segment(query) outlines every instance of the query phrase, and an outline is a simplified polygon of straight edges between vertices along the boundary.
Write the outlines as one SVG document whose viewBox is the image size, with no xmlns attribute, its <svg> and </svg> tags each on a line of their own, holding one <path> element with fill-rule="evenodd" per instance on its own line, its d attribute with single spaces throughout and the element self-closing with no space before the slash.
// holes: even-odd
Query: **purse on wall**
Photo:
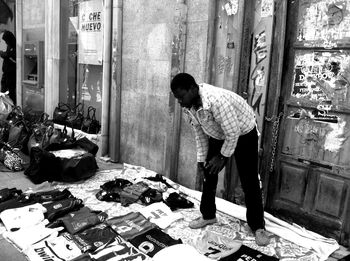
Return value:
<svg viewBox="0 0 350 261">
<path fill-rule="evenodd" d="M 67 116 L 71 109 L 69 105 L 64 103 L 60 102 L 56 108 L 55 109 L 53 113 L 53 119 L 54 123 L 60 124 L 64 125 L 66 122 Z"/>
<path fill-rule="evenodd" d="M 67 116 L 66 123 L 73 128 L 77 129 L 81 129 L 82 124 L 84 116 L 83 108 L 83 104 L 81 103 L 79 103 L 72 109 L 68 112 Z"/>
<path fill-rule="evenodd" d="M 83 119 L 81 130 L 87 133 L 92 134 L 97 134 L 100 130 L 101 126 L 99 121 L 97 120 L 96 119 L 96 108 L 89 106 L 88 109 L 87 116 Z"/>
</svg>

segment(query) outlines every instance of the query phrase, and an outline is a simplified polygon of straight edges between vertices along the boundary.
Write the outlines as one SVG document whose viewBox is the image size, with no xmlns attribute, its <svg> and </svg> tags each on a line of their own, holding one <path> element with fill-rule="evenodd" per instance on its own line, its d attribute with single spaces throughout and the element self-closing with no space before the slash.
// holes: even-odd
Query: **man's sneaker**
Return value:
<svg viewBox="0 0 350 261">
<path fill-rule="evenodd" d="M 261 246 L 265 246 L 269 244 L 270 243 L 270 239 L 267 233 L 264 229 L 258 229 L 257 231 L 256 229 L 255 236 L 255 241 L 257 245 Z"/>
<path fill-rule="evenodd" d="M 210 219 L 203 219 L 203 217 L 199 217 L 189 223 L 189 227 L 193 229 L 196 229 L 201 228 L 206 226 L 217 222 L 217 220 L 216 218 Z"/>
</svg>

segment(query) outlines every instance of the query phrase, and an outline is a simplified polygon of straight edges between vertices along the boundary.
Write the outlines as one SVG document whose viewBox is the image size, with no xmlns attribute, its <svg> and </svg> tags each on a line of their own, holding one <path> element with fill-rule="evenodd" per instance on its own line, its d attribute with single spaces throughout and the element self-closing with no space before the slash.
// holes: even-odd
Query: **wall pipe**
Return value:
<svg viewBox="0 0 350 261">
<path fill-rule="evenodd" d="M 111 84 L 110 102 L 109 137 L 109 154 L 111 161 L 116 162 L 120 162 L 120 143 L 121 121 L 121 99 L 122 77 L 122 49 L 123 7 L 123 0 L 113 1 L 112 24 L 112 49 Z"/>
<path fill-rule="evenodd" d="M 103 156 L 108 155 L 109 123 L 109 111 L 110 103 L 111 69 L 111 57 L 112 35 L 112 0 L 104 0 L 104 30 L 103 53 L 103 58 L 102 81 L 102 106 L 101 129 L 101 155 Z"/>
</svg>

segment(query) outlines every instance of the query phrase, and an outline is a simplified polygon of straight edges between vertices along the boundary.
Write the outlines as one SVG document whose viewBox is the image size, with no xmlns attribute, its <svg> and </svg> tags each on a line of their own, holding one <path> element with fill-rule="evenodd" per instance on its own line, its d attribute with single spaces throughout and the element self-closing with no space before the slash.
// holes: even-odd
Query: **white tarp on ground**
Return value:
<svg viewBox="0 0 350 261">
<path fill-rule="evenodd" d="M 277 218 L 266 212 L 265 211 L 265 216 L 266 230 L 280 237 L 290 241 L 296 244 L 309 249 L 313 249 L 317 254 L 321 260 L 325 260 L 335 251 L 339 249 L 339 245 L 336 240 L 324 237 L 316 233 L 310 231 L 306 229 L 295 224 L 290 224 Z M 234 217 L 242 220 L 246 221 L 246 208 L 242 206 L 235 204 L 220 198 L 216 198 L 216 204 L 217 210 Z M 185 187 L 181 186 L 179 190 L 191 197 L 199 201 L 200 201 L 201 197 L 201 192 L 189 189 Z"/>
</svg>

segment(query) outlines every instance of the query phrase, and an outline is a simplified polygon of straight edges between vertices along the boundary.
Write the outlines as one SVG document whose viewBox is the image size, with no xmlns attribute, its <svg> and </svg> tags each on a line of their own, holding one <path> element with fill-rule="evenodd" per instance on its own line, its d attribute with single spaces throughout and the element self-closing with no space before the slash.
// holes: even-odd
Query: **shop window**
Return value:
<svg viewBox="0 0 350 261">
<path fill-rule="evenodd" d="M 66 84 L 60 87 L 59 97 L 59 101 L 68 104 L 72 107 L 76 106 L 80 103 L 83 104 L 84 111 L 84 115 L 87 116 L 89 106 L 96 108 L 96 117 L 100 122 L 101 118 L 102 90 L 102 71 L 103 35 L 103 0 L 91 0 L 87 1 L 79 0 L 68 0 L 68 7 L 62 15 L 62 19 L 66 19 L 69 21 L 66 24 L 67 28 L 62 30 L 63 34 L 63 45 L 66 46 L 67 61 L 66 65 L 63 69 L 67 79 Z"/>
<path fill-rule="evenodd" d="M 44 52 L 45 26 L 45 1 L 37 0 L 27 0 L 22 2 L 23 24 L 23 29 L 22 33 L 23 43 L 23 63 L 22 88 L 22 105 L 24 111 L 31 111 L 34 113 L 42 113 L 44 110 L 44 96 L 45 88 L 44 84 L 45 66 Z"/>
</svg>

